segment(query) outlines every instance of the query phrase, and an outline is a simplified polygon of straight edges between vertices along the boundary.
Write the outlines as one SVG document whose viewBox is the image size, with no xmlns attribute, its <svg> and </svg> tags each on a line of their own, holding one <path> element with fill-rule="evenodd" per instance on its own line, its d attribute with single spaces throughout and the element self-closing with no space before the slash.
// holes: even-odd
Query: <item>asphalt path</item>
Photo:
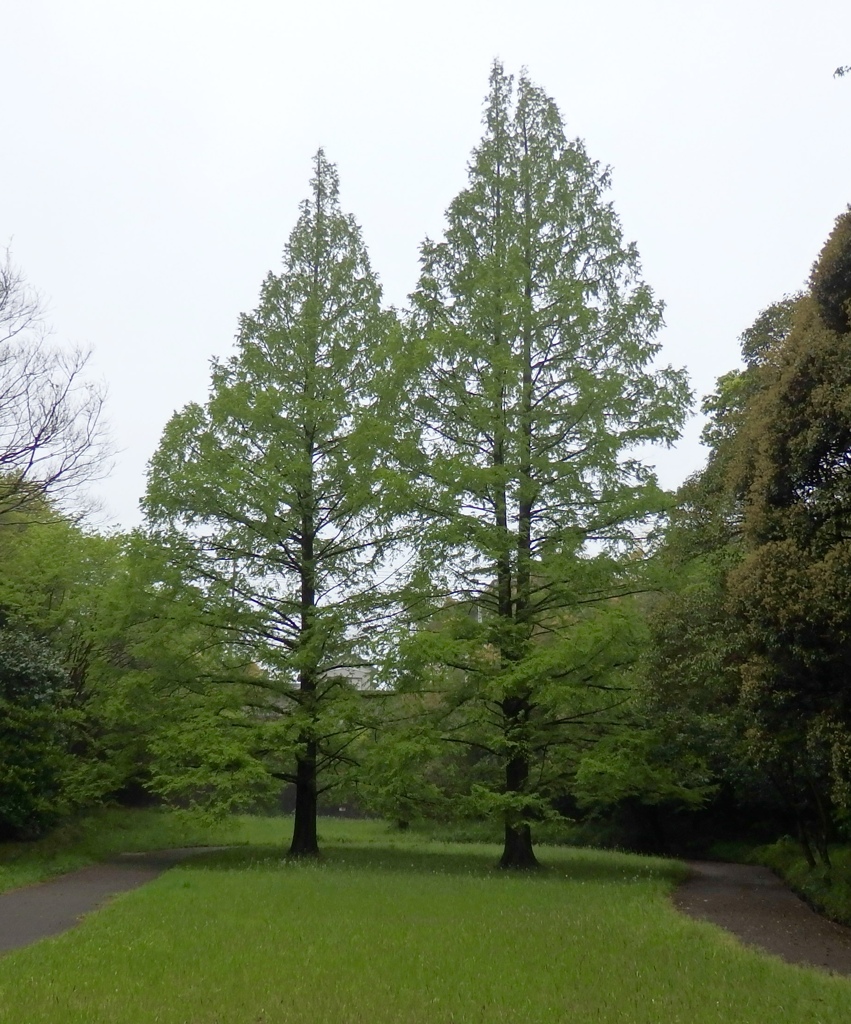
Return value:
<svg viewBox="0 0 851 1024">
<path fill-rule="evenodd" d="M 727 863 L 693 861 L 688 863 L 692 875 L 673 894 L 674 905 L 681 911 L 693 917 L 709 921 L 735 934 L 742 942 L 777 956 L 790 963 L 815 967 L 851 977 L 851 929 L 835 923 L 816 913 L 765 867 Z"/>
<path fill-rule="evenodd" d="M 164 871 L 187 858 L 223 848 L 219 847 L 177 849 L 139 854 L 124 854 L 106 862 L 96 863 L 45 882 L 0 894 L 0 954 L 66 931 L 78 924 L 82 916 L 96 909 L 112 896 L 138 887 L 154 879 Z"/>
</svg>

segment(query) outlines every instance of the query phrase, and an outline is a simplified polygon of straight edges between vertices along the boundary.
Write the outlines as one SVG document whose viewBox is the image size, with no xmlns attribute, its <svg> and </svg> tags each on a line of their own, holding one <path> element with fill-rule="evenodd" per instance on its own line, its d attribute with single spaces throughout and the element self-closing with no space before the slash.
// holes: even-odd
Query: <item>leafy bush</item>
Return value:
<svg viewBox="0 0 851 1024">
<path fill-rule="evenodd" d="M 4 765 L 0 779 L 0 839 L 8 839 L 38 832 L 55 821 L 64 808 L 65 774 L 67 770 L 66 741 L 70 726 L 69 711 L 63 705 L 63 692 L 67 679 L 55 656 L 46 644 L 18 629 L 0 626 L 0 764 Z"/>
</svg>

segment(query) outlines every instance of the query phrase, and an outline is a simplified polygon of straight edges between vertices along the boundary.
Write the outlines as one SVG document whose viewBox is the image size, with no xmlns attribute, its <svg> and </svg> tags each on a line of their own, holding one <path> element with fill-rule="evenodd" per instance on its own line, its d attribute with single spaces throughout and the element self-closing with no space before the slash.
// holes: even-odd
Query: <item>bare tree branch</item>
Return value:
<svg viewBox="0 0 851 1024">
<path fill-rule="evenodd" d="M 108 467 L 108 445 L 102 418 L 105 391 L 102 386 L 86 379 L 85 372 L 91 354 L 79 348 L 61 348 L 51 343 L 40 296 L 24 279 L 7 250 L 0 264 L 0 522 L 11 513 L 42 506 L 46 498 L 61 505 L 73 494 L 79 497 L 80 487 L 101 475 Z"/>
</svg>

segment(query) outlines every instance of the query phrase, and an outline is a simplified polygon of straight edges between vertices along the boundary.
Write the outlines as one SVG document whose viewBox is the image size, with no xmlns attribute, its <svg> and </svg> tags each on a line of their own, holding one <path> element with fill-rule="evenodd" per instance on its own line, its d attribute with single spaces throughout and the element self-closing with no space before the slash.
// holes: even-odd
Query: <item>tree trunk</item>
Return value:
<svg viewBox="0 0 851 1024">
<path fill-rule="evenodd" d="M 316 857 L 319 853 L 317 834 L 317 761 L 318 747 L 313 730 L 316 712 L 317 666 L 312 648 L 316 613 L 316 564 L 315 557 L 316 521 L 315 466 L 316 448 L 314 442 L 316 429 L 314 404 L 315 399 L 314 378 L 317 362 L 318 341 L 315 322 L 308 322 L 308 357 L 304 379 L 304 407 L 303 418 L 305 479 L 299 494 L 301 509 L 300 554 L 299 572 L 301 579 L 299 642 L 302 656 L 305 649 L 311 653 L 299 669 L 300 711 L 309 715 L 310 727 L 302 735 L 303 751 L 296 757 L 296 796 L 293 835 L 289 853 L 292 857 Z M 319 254 L 322 243 L 323 186 L 321 162 L 317 153 L 315 189 L 316 219 L 314 233 L 315 248 L 312 271 L 314 297 L 319 291 Z"/>
<path fill-rule="evenodd" d="M 539 867 L 533 848 L 530 825 L 526 822 L 516 820 L 516 811 L 507 810 L 505 820 L 504 847 L 499 867 L 509 869 L 529 869 Z M 511 794 L 524 793 L 529 775 L 529 761 L 524 755 L 515 753 L 506 764 L 506 793 Z M 512 704 L 510 708 L 515 725 L 522 712 Z"/>
<path fill-rule="evenodd" d="M 532 302 L 531 266 L 533 261 L 527 237 L 525 246 L 526 278 L 524 286 L 525 301 L 523 331 L 522 392 L 520 406 L 519 468 L 520 478 L 517 536 L 517 594 L 515 608 L 515 622 L 524 626 L 521 636 L 524 647 L 529 638 L 528 626 L 531 598 L 533 482 L 532 477 L 532 434 L 533 408 L 532 332 L 530 317 Z M 513 821 L 506 815 L 503 853 L 499 863 L 504 869 L 531 869 L 540 867 L 534 853 L 530 825 L 526 822 Z M 528 785 L 529 766 L 527 756 L 516 753 L 506 765 L 506 792 L 522 793 Z M 528 720 L 529 708 L 525 700 L 513 699 L 504 706 L 509 718 L 509 733 L 522 729 Z M 527 227 L 531 218 L 529 189 L 525 188 L 524 211 Z M 516 648 L 510 654 L 516 658 L 521 654 Z"/>
<path fill-rule="evenodd" d="M 531 869 L 540 867 L 534 853 L 530 826 L 526 824 L 513 825 L 506 820 L 504 838 L 504 848 L 499 863 L 500 867 L 506 869 Z"/>
<path fill-rule="evenodd" d="M 317 781 L 316 777 L 317 747 L 315 741 L 308 741 L 304 754 L 297 759 L 295 808 L 293 834 L 289 855 L 295 857 L 316 857 L 319 853 L 317 834 Z"/>
<path fill-rule="evenodd" d="M 809 868 L 813 870 L 816 866 L 816 862 L 809 840 L 807 830 L 802 819 L 799 815 L 797 818 L 797 825 L 798 839 Z"/>
<path fill-rule="evenodd" d="M 828 868 L 832 867 L 829 853 L 828 844 L 831 837 L 831 820 L 818 788 L 811 778 L 807 779 L 813 796 L 818 818 L 818 822 L 815 830 L 815 844 L 823 864 Z"/>
</svg>

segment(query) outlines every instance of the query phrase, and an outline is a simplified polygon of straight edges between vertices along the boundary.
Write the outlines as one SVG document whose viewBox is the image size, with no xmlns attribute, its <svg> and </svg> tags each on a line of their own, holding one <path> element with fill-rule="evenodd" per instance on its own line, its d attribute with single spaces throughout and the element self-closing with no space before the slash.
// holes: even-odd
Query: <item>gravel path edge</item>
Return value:
<svg viewBox="0 0 851 1024">
<path fill-rule="evenodd" d="M 694 918 L 711 922 L 732 933 L 745 944 L 779 957 L 788 963 L 813 967 L 851 977 L 851 929 L 819 915 L 766 867 L 719 862 L 687 861 L 691 875 L 673 891 L 672 902 L 678 910 Z"/>
<path fill-rule="evenodd" d="M 227 847 L 192 847 L 141 853 L 124 853 L 106 861 L 93 864 L 48 880 L 0 894 L 0 954 L 29 945 L 41 939 L 59 934 L 76 926 L 84 915 L 98 908 L 114 895 L 137 888 L 158 877 L 161 873 L 188 858 L 228 848 Z"/>
</svg>

